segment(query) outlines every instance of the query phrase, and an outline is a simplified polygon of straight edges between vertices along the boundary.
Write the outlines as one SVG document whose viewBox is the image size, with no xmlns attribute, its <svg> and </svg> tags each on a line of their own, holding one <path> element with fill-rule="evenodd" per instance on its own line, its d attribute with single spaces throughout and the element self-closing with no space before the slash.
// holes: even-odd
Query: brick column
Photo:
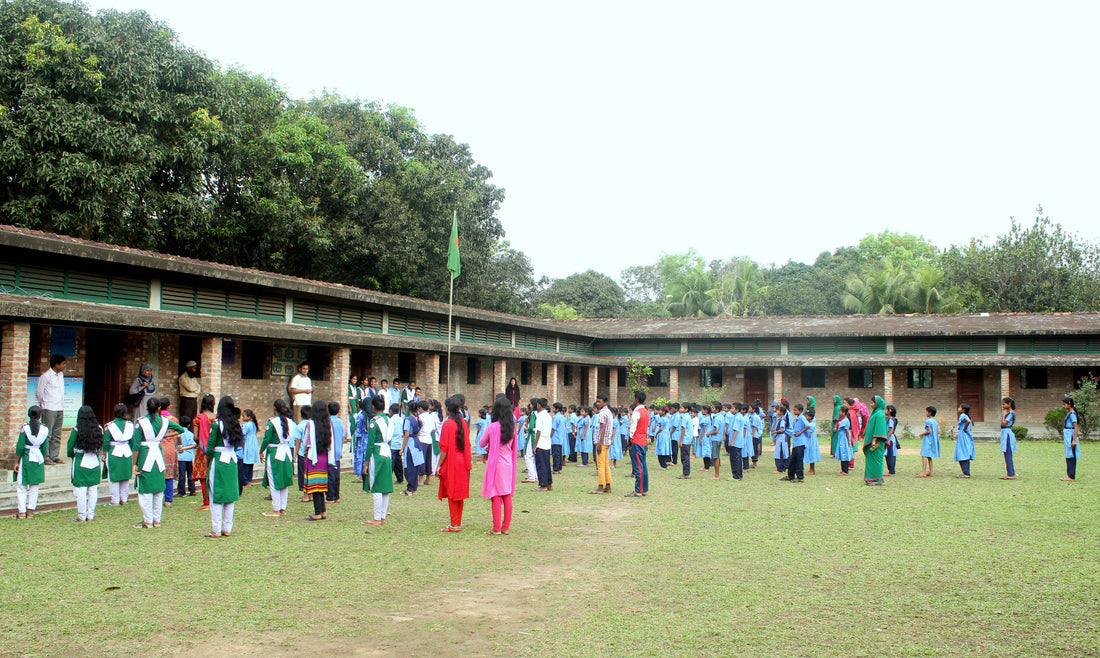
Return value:
<svg viewBox="0 0 1100 658">
<path fill-rule="evenodd" d="M 420 386 L 422 390 L 421 394 L 422 398 L 427 397 L 444 401 L 449 395 L 453 395 L 456 391 L 447 391 L 446 382 L 442 385 L 439 384 L 441 358 L 439 354 L 427 354 L 424 359 L 417 359 L 423 362 L 422 374 L 418 377 Z M 452 363 L 452 376 L 454 371 Z"/>
<path fill-rule="evenodd" d="M 30 356 L 29 352 L 31 327 L 29 323 L 16 322 L 3 324 L 0 334 L 0 433 L 0 464 L 7 468 L 14 468 L 15 462 L 14 450 L 20 427 L 26 416 L 27 369 Z"/>
<path fill-rule="evenodd" d="M 506 359 L 498 359 L 494 361 L 493 370 L 493 387 L 490 404 L 494 401 L 497 394 L 504 393 L 509 378 L 507 373 L 508 363 Z"/>
<path fill-rule="evenodd" d="M 206 337 L 202 338 L 201 357 L 201 370 L 202 386 L 204 394 L 212 394 L 218 401 L 222 396 L 222 339 L 219 335 L 214 337 Z"/>
<path fill-rule="evenodd" d="M 1009 368 L 1002 368 L 1000 371 L 1000 379 L 1001 397 L 1011 397 L 1010 390 L 1010 383 Z"/>
<path fill-rule="evenodd" d="M 894 391 L 893 374 L 893 369 L 888 367 L 884 368 L 883 383 L 883 398 L 888 404 L 892 403 Z"/>
<path fill-rule="evenodd" d="M 547 370 L 547 388 L 546 395 L 550 404 L 558 401 L 559 377 L 560 366 L 556 363 L 549 363 Z"/>
<path fill-rule="evenodd" d="M 778 400 L 783 399 L 783 373 L 782 368 L 773 368 L 773 399 Z"/>
<path fill-rule="evenodd" d="M 611 407 L 619 407 L 618 396 L 619 391 L 618 382 L 618 374 L 616 368 L 612 367 L 610 375 L 610 384 L 608 394 L 609 399 L 608 402 Z"/>
<path fill-rule="evenodd" d="M 599 368 L 596 366 L 590 366 L 588 370 L 588 387 L 589 399 L 582 402 L 587 406 L 594 404 L 596 393 L 597 395 L 599 382 Z"/>
<path fill-rule="evenodd" d="M 669 377 L 669 399 L 673 401 L 680 401 L 679 374 L 679 368 L 674 367 L 670 368 Z"/>
<path fill-rule="evenodd" d="M 351 374 L 351 350 L 347 347 L 338 347 L 330 350 L 331 362 L 329 366 L 331 389 L 328 400 L 339 402 L 341 409 L 339 417 L 344 420 L 346 428 L 350 418 L 356 411 L 347 409 L 347 383 Z"/>
</svg>

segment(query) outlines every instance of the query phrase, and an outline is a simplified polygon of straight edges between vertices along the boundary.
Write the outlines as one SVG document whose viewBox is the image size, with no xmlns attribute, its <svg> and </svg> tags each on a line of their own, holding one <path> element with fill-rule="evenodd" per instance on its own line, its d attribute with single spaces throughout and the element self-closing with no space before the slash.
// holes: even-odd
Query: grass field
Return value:
<svg viewBox="0 0 1100 658">
<path fill-rule="evenodd" d="M 307 504 L 293 502 L 287 518 L 263 518 L 265 491 L 252 486 L 237 507 L 234 537 L 204 540 L 210 515 L 195 510 L 195 498 L 176 499 L 159 530 L 131 530 L 141 515 L 135 501 L 122 508 L 100 508 L 94 523 L 71 523 L 72 511 L 45 512 L 30 520 L 0 519 L 0 557 L 5 565 L 0 597 L 0 654 L 50 655 L 185 653 L 199 655 L 276 655 L 321 651 L 357 655 L 678 656 L 1100 655 L 1100 565 L 1100 476 L 1090 471 L 1087 451 L 1076 483 L 1065 483 L 1061 444 L 1040 442 L 1023 444 L 1016 458 L 1019 480 L 1002 482 L 1003 462 L 995 444 L 979 444 L 973 480 L 956 480 L 957 467 L 949 458 L 937 460 L 936 478 L 916 480 L 920 457 L 903 453 L 897 474 L 882 487 L 863 486 L 861 460 L 850 478 L 836 477 L 837 463 L 828 459 L 803 486 L 779 482 L 768 458 L 741 483 L 704 480 L 697 459 L 692 480 L 676 480 L 677 470 L 660 470 L 651 454 L 651 495 L 645 499 L 623 498 L 632 483 L 625 462 L 614 471 L 615 494 L 586 495 L 594 486 L 593 470 L 567 466 L 551 493 L 534 493 L 519 484 L 511 536 L 488 537 L 489 505 L 478 494 L 482 468 L 476 466 L 464 533 L 441 534 L 448 513 L 431 488 L 414 497 L 394 496 L 391 523 L 380 529 L 359 524 L 370 515 L 370 496 L 354 493 L 354 478 L 344 475 L 342 503 L 331 507 L 328 522 L 306 523 Z"/>
</svg>

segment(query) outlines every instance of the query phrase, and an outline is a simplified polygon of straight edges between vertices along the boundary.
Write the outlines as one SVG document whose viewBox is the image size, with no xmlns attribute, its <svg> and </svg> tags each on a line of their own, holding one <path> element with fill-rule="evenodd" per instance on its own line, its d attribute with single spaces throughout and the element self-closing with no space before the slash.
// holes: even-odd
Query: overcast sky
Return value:
<svg viewBox="0 0 1100 658">
<path fill-rule="evenodd" d="M 429 133 L 450 133 L 495 173 L 493 183 L 507 190 L 500 216 L 511 244 L 529 254 L 537 273 L 560 277 L 592 267 L 617 278 L 623 268 L 695 246 L 707 259 L 747 256 L 763 263 L 812 262 L 816 255 L 886 229 L 922 234 L 940 246 L 1007 232 L 1011 215 L 1030 224 L 1040 202 L 1053 220 L 1093 241 L 1100 235 L 1100 89 L 1098 82 L 1100 1 L 737 2 L 490 2 L 171 0 L 95 0 L 89 8 L 144 9 L 176 30 L 182 42 L 225 65 L 235 64 L 277 80 L 296 98 L 329 89 L 346 96 L 411 106 Z"/>
</svg>

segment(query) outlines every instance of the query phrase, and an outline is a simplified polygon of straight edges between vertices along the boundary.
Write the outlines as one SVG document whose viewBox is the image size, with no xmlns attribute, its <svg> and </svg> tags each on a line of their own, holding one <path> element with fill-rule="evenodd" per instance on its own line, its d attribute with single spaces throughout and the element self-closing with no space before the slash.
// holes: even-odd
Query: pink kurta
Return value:
<svg viewBox="0 0 1100 658">
<path fill-rule="evenodd" d="M 516 477 L 517 459 L 517 442 L 515 434 L 515 425 L 512 439 L 507 444 L 501 445 L 501 427 L 499 422 L 493 422 L 488 425 L 479 442 L 482 447 L 488 449 L 488 455 L 481 496 L 487 498 L 510 495 L 514 493 Z"/>
</svg>

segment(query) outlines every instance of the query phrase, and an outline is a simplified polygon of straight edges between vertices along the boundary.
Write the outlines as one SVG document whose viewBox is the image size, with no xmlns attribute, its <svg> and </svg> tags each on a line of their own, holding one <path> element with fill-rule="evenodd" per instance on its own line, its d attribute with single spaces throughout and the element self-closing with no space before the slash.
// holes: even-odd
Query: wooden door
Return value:
<svg viewBox="0 0 1100 658">
<path fill-rule="evenodd" d="M 957 404 L 967 403 L 970 407 L 970 417 L 973 422 L 980 422 L 984 421 L 983 402 L 984 397 L 983 372 L 981 368 L 959 368 L 957 372 Z"/>
<path fill-rule="evenodd" d="M 585 406 L 590 406 L 589 397 L 589 366 L 582 366 L 580 369 L 580 388 L 579 403 Z"/>
<path fill-rule="evenodd" d="M 122 402 L 122 393 L 120 383 L 122 348 L 124 335 L 120 332 L 93 330 L 89 329 L 86 334 L 86 349 L 84 387 L 84 403 L 92 407 L 100 423 L 106 423 L 113 418 L 112 412 L 115 405 Z"/>
<path fill-rule="evenodd" d="M 763 368 L 746 368 L 745 373 L 744 394 L 745 392 L 743 403 L 750 404 L 755 400 L 760 399 L 762 406 L 766 407 L 769 403 L 767 395 L 767 386 L 768 376 L 767 369 Z"/>
</svg>

